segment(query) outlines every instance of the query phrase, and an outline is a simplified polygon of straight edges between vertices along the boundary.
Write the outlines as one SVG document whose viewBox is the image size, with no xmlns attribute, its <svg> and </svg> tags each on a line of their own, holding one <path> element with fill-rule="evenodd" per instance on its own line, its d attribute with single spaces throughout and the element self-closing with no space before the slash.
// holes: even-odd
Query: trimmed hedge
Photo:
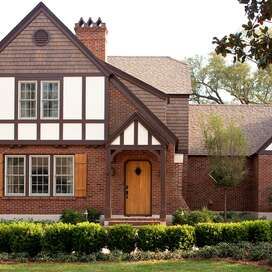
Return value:
<svg viewBox="0 0 272 272">
<path fill-rule="evenodd" d="M 255 221 L 247 221 L 239 223 L 200 223 L 195 226 L 182 225 L 184 226 L 177 226 L 149 225 L 136 228 L 129 225 L 118 225 L 106 228 L 103 227 L 98 224 L 85 222 L 74 225 L 61 223 L 46 224 L 27 222 L 14 222 L 0 223 L 0 252 L 15 253 L 25 253 L 31 256 L 35 256 L 41 253 L 54 254 L 70 254 L 73 252 L 80 255 L 86 255 L 101 252 L 102 248 L 107 247 L 111 250 L 116 251 L 121 251 L 125 253 L 131 253 L 136 247 L 141 251 L 163 251 L 167 249 L 171 251 L 191 249 L 195 244 L 200 247 L 207 246 L 216 245 L 220 243 L 231 243 L 235 244 L 243 241 L 252 243 L 272 241 L 272 221 L 260 220 Z"/>
<path fill-rule="evenodd" d="M 167 242 L 166 234 L 166 227 L 162 225 L 146 225 L 138 229 L 138 238 L 137 245 L 140 250 L 147 251 L 166 250 L 167 246 L 166 240 Z"/>
<path fill-rule="evenodd" d="M 0 251 L 5 252 L 12 252 L 16 253 L 21 252 L 27 252 L 30 256 L 34 256 L 41 251 L 42 247 L 42 225 L 38 223 L 16 222 L 6 224 L 2 222 L 0 225 Z"/>
<path fill-rule="evenodd" d="M 137 234 L 137 230 L 133 226 L 124 224 L 120 224 L 122 225 L 118 225 L 111 227 L 110 226 L 107 230 L 107 246 L 108 246 L 110 250 L 121 250 L 124 252 L 130 252 L 134 250 L 135 248 Z"/>
<path fill-rule="evenodd" d="M 198 224 L 195 228 L 196 242 L 198 246 L 213 245 L 223 242 L 233 243 L 242 241 L 257 242 L 267 242 L 271 241 L 272 235 L 272 225 L 271 221 L 261 220 L 257 220 L 255 221 L 246 221 L 239 223 L 202 223 Z"/>
<path fill-rule="evenodd" d="M 85 223 L 80 223 L 76 225 L 77 226 L 73 228 L 72 235 L 72 248 L 77 252 L 85 253 L 87 254 L 100 251 L 105 245 L 106 243 L 106 230 L 101 225 L 93 223 L 83 222 Z"/>
<path fill-rule="evenodd" d="M 192 247 L 195 243 L 195 231 L 194 227 L 185 225 L 181 226 L 171 226 L 166 228 L 166 243 L 167 247 L 169 250 L 188 249 Z"/>
</svg>

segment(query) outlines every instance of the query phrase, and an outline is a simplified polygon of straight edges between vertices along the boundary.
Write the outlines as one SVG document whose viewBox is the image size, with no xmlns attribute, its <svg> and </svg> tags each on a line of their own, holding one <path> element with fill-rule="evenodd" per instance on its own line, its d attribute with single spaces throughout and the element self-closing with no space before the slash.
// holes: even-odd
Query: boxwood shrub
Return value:
<svg viewBox="0 0 272 272">
<path fill-rule="evenodd" d="M 72 228 L 72 247 L 75 251 L 88 254 L 91 253 L 100 251 L 105 245 L 106 243 L 106 230 L 101 225 L 93 223 L 84 222 L 76 225 L 76 227 Z"/>
<path fill-rule="evenodd" d="M 166 240 L 167 242 L 166 235 L 166 227 L 162 225 L 145 225 L 147 226 L 143 226 L 138 229 L 138 234 L 137 245 L 140 250 L 147 251 L 165 250 L 167 247 Z"/>
<path fill-rule="evenodd" d="M 44 226 L 43 246 L 43 250 L 47 252 L 54 253 L 62 252 L 65 253 L 71 253 L 73 249 L 72 244 L 72 236 L 73 230 L 75 227 L 75 225 L 62 223 L 55 223 L 53 224 L 49 224 Z"/>
<path fill-rule="evenodd" d="M 42 248 L 42 242 L 43 232 L 41 224 L 25 222 L 14 222 L 10 223 L 0 223 L 0 252 L 12 252 L 16 253 L 21 252 L 27 252 L 31 256 L 33 256 L 40 252 Z"/>
<path fill-rule="evenodd" d="M 122 225 L 116 225 L 108 228 L 107 231 L 107 246 L 108 246 L 110 250 L 121 250 L 124 252 L 130 252 L 134 250 L 136 241 L 137 231 L 133 226 L 125 224 L 120 224 Z"/>
<path fill-rule="evenodd" d="M 192 247 L 195 243 L 195 231 L 194 227 L 186 225 L 182 225 L 184 226 L 173 226 L 167 227 L 165 231 L 166 237 L 165 244 L 166 242 L 166 247 L 170 250 L 184 249 L 188 249 Z"/>
<path fill-rule="evenodd" d="M 223 242 L 233 243 L 242 241 L 257 242 L 266 242 L 271 241 L 272 233 L 271 222 L 264 220 L 258 220 L 254 221 L 246 221 L 239 223 L 201 223 L 196 225 L 195 229 L 196 239 L 197 246 L 214 245 Z"/>
</svg>

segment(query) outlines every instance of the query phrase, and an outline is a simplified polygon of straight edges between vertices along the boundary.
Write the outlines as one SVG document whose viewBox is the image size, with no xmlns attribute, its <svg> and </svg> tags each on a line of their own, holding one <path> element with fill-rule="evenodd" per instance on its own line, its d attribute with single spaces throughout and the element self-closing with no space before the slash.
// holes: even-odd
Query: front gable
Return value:
<svg viewBox="0 0 272 272">
<path fill-rule="evenodd" d="M 131 147 L 136 146 L 134 147 L 149 146 L 163 146 L 168 144 L 167 139 L 163 138 L 155 127 L 150 126 L 139 113 L 135 113 L 129 118 L 127 120 L 109 139 L 109 146 L 121 146 L 125 147 L 126 146 Z"/>
<path fill-rule="evenodd" d="M 0 73 L 100 73 L 99 69 L 71 42 L 60 30 L 42 9 L 33 20 L 0 52 Z M 49 38 L 49 42 L 44 46 L 38 46 L 34 43 L 33 38 L 34 33 L 40 29 L 47 31 Z"/>
</svg>

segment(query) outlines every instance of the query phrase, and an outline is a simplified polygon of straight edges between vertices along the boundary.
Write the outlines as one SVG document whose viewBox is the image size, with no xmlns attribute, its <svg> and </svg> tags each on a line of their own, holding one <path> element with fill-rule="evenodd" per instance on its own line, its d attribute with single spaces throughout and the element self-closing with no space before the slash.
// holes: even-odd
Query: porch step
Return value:
<svg viewBox="0 0 272 272">
<path fill-rule="evenodd" d="M 112 218 L 108 221 L 105 221 L 104 224 L 106 226 L 110 226 L 120 224 L 129 224 L 135 226 L 151 225 L 158 224 L 166 224 L 166 222 L 164 221 L 162 221 L 158 218 L 150 218 L 146 217 L 140 218 L 141 217 L 133 218 L 128 217 L 124 218 Z"/>
</svg>

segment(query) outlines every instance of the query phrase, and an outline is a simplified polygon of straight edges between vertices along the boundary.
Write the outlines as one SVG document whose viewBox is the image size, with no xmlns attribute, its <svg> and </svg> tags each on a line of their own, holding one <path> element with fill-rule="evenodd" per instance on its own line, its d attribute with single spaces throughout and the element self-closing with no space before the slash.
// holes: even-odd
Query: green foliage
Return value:
<svg viewBox="0 0 272 272">
<path fill-rule="evenodd" d="M 117 250 L 115 249 L 121 250 L 124 252 L 130 252 L 134 250 L 136 241 L 137 232 L 136 228 L 135 228 L 130 225 L 114 225 L 116 226 L 109 227 L 107 230 L 107 244 L 110 250 Z"/>
<path fill-rule="evenodd" d="M 171 226 L 166 228 L 166 248 L 167 246 L 169 250 L 183 249 L 187 249 L 192 248 L 192 247 L 195 243 L 195 231 L 194 227 L 185 225 L 183 226 Z"/>
<path fill-rule="evenodd" d="M 210 176 L 211 176 L 216 185 L 224 187 L 230 187 L 239 184 L 244 178 L 246 171 L 246 163 L 247 141 L 241 129 L 232 122 L 226 125 L 225 125 L 222 117 L 215 115 L 211 115 L 207 122 L 202 124 L 205 147 L 207 148 L 209 159 Z"/>
<path fill-rule="evenodd" d="M 100 219 L 101 213 L 97 210 L 94 208 L 89 208 L 87 209 L 88 215 L 88 220 L 89 222 L 98 223 Z"/>
<path fill-rule="evenodd" d="M 212 222 L 214 222 L 216 215 L 215 213 L 205 208 L 204 208 L 201 210 L 190 211 L 182 209 L 177 209 L 174 214 L 173 217 L 173 224 L 177 225 L 178 224 L 183 225 L 187 224 L 193 226 L 199 223 Z"/>
<path fill-rule="evenodd" d="M 74 250 L 80 252 L 88 254 L 93 252 L 97 252 L 99 251 L 105 246 L 106 242 L 106 230 L 101 225 L 93 223 L 84 222 L 76 225 L 77 226 L 72 229 L 72 246 Z"/>
<path fill-rule="evenodd" d="M 232 122 L 225 124 L 222 117 L 215 115 L 211 115 L 207 121 L 202 123 L 204 142 L 206 148 L 208 152 L 210 177 L 216 185 L 225 189 L 224 204 L 225 217 L 226 219 L 227 201 L 227 196 L 226 188 L 235 186 L 242 182 L 246 173 L 246 165 L 247 143 L 245 136 L 241 129 Z"/>
<path fill-rule="evenodd" d="M 248 236 L 247 241 L 254 242 L 264 242 L 271 241 L 272 235 L 271 222 L 264 220 L 258 220 L 254 221 L 242 222 L 241 225 L 245 226 L 247 230 Z"/>
<path fill-rule="evenodd" d="M 254 221 L 247 221 L 239 223 L 202 223 L 198 224 L 195 228 L 196 242 L 198 246 L 213 245 L 217 244 L 221 242 L 233 243 L 242 241 L 257 242 L 267 242 L 271 241 L 272 235 L 271 221 L 259 220 Z"/>
<path fill-rule="evenodd" d="M 246 221 L 257 220 L 258 218 L 255 214 L 248 212 L 242 212 L 228 211 L 227 214 L 227 222 L 237 222 Z M 219 212 L 217 219 L 219 220 L 214 222 L 223 222 L 224 218 L 224 213 L 222 212 L 220 214 Z"/>
<path fill-rule="evenodd" d="M 72 252 L 72 236 L 73 230 L 75 227 L 74 225 L 61 223 L 55 223 L 53 224 L 49 224 L 44 226 L 43 248 L 44 251 L 48 252 L 55 253 L 59 252 L 68 253 Z"/>
<path fill-rule="evenodd" d="M 76 224 L 81 222 L 86 221 L 83 214 L 79 212 L 72 209 L 66 209 L 62 212 L 61 219 L 60 217 L 61 222 L 65 223 Z"/>
<path fill-rule="evenodd" d="M 138 241 L 137 245 L 140 250 L 147 251 L 165 250 L 167 248 L 166 239 L 166 227 L 162 225 L 145 225 L 147 226 L 140 227 L 138 230 Z"/>
<path fill-rule="evenodd" d="M 199 104 L 226 104 L 230 103 L 251 104 L 272 104 L 272 70 L 270 66 L 269 69 L 253 71 L 251 67 L 248 63 L 238 63 L 229 65 L 223 57 L 215 54 L 211 54 L 206 58 L 197 56 L 187 59 L 187 61 L 191 68 L 191 75 L 193 95 L 191 97 L 192 101 Z"/>
<path fill-rule="evenodd" d="M 216 37 L 213 39 L 213 43 L 216 44 L 215 52 L 223 56 L 232 55 L 233 57 L 233 62 L 239 61 L 243 62 L 248 59 L 253 61 L 260 68 L 265 68 L 272 63 L 272 58 L 270 53 L 272 49 L 272 39 L 270 29 L 266 23 L 267 22 L 271 22 L 272 14 L 272 0 L 239 0 L 240 4 L 245 4 L 245 11 L 247 15 L 247 22 L 241 25 L 242 30 L 239 32 L 229 34 L 220 39 Z"/>
<path fill-rule="evenodd" d="M 14 223 L 4 224 L 5 223 L 0 224 L 0 252 L 13 252 L 17 253 L 26 252 L 31 256 L 33 256 L 40 252 L 41 248 L 42 237 L 43 233 L 41 224 L 30 223 L 26 222 L 18 222 Z"/>
</svg>

